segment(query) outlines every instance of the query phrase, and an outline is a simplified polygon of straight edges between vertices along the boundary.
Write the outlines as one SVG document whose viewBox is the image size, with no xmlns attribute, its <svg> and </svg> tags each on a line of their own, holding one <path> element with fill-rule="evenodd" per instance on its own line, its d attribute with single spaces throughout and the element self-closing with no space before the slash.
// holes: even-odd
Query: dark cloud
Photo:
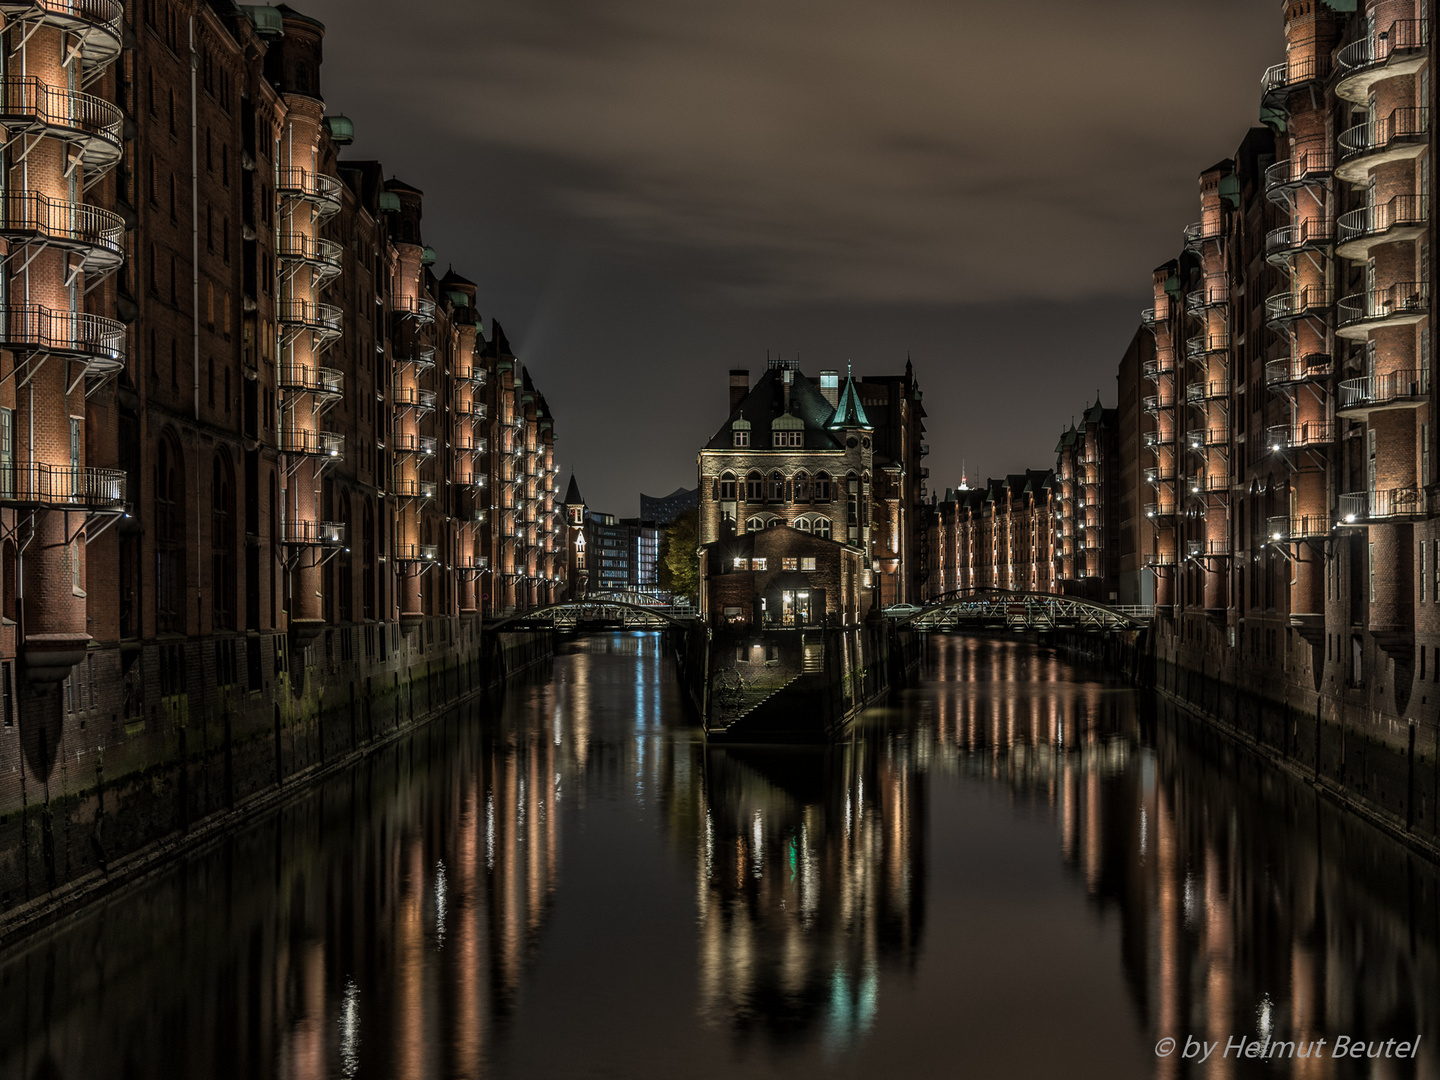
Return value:
<svg viewBox="0 0 1440 1080">
<path fill-rule="evenodd" d="M 694 448 L 717 423 L 725 368 L 762 365 L 765 347 L 813 356 L 814 364 L 899 367 L 909 346 L 928 386 L 969 385 L 997 361 L 1023 385 L 1113 397 L 1113 366 L 1133 330 L 1152 267 L 1176 252 L 1180 228 L 1197 213 L 1197 171 L 1233 151 L 1256 116 L 1261 71 L 1282 52 L 1279 6 L 1247 0 L 974 3 L 967 0 L 483 0 L 479 2 L 315 0 L 302 6 L 327 23 L 326 95 L 357 122 L 357 154 L 379 157 L 427 192 L 427 238 L 479 283 L 554 403 L 567 456 L 586 460 L 586 489 L 619 513 L 633 512 L 636 487 L 667 490 L 693 475 Z M 962 456 L 991 473 L 1046 461 L 1063 411 L 1001 421 L 969 397 L 940 402 L 934 395 L 932 484 L 951 483 Z M 657 438 L 647 464 L 611 444 L 605 409 L 624 411 L 644 401 Z M 863 357 L 857 344 L 883 327 L 889 338 Z M 1087 304 L 1108 318 L 1076 320 Z"/>
</svg>

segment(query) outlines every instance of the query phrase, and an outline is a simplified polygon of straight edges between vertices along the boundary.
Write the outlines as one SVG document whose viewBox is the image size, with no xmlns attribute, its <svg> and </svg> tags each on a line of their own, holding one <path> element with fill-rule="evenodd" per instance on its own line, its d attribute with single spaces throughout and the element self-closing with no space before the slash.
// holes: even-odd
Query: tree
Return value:
<svg viewBox="0 0 1440 1080">
<path fill-rule="evenodd" d="M 663 532 L 658 549 L 658 580 L 661 588 L 679 596 L 697 597 L 699 587 L 698 524 L 698 510 L 692 509 L 681 513 Z"/>
</svg>

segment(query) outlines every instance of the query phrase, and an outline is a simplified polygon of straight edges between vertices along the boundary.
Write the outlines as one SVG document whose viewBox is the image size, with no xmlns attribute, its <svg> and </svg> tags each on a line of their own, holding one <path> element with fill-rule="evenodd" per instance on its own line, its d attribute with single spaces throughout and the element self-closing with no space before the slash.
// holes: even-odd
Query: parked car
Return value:
<svg viewBox="0 0 1440 1080">
<path fill-rule="evenodd" d="M 914 615 L 920 613 L 923 609 L 921 606 L 909 604 L 898 604 L 885 607 L 882 612 L 885 616 L 895 618 L 902 618 Z"/>
</svg>

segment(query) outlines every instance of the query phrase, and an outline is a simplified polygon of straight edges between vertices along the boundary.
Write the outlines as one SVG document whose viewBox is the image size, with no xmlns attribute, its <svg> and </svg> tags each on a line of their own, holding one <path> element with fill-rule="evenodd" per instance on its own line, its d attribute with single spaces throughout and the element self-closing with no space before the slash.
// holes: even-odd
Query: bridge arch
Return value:
<svg viewBox="0 0 1440 1080">
<path fill-rule="evenodd" d="M 1124 609 L 1060 594 L 987 588 L 972 588 L 948 593 L 929 602 L 919 611 L 897 618 L 898 623 L 919 630 L 955 629 L 969 627 L 1047 630 L 1052 629 L 1076 629 L 1094 632 L 1135 630 L 1144 626 L 1149 619 L 1138 609 Z"/>
</svg>

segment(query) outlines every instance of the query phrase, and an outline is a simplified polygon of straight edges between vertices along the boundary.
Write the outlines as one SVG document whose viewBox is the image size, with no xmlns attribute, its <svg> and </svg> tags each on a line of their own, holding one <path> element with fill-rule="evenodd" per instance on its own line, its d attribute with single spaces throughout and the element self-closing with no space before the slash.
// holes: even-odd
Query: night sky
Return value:
<svg viewBox="0 0 1440 1080">
<path fill-rule="evenodd" d="M 373 158 L 426 193 L 424 233 L 439 262 L 478 282 L 481 314 L 498 318 L 555 412 L 562 481 L 573 465 L 591 508 L 633 516 L 640 491 L 658 495 L 695 482 L 695 452 L 726 418 L 728 368 L 764 369 L 767 351 L 798 358 L 807 374 L 853 362 L 858 374 L 898 373 L 910 353 L 926 395 L 932 490 L 990 475 L 1052 465 L 1058 431 L 1099 392 L 1113 406 L 1115 367 L 1149 299 L 1149 270 L 1179 252 L 1182 227 L 1198 217 L 1197 173 L 1233 153 L 1257 115 L 1262 70 L 1283 57 L 1281 5 L 1261 0 L 1031 0 L 1026 5 L 965 0 L 429 0 L 294 0 L 292 6 L 327 23 L 324 97 L 357 126 L 350 158 Z"/>
</svg>

